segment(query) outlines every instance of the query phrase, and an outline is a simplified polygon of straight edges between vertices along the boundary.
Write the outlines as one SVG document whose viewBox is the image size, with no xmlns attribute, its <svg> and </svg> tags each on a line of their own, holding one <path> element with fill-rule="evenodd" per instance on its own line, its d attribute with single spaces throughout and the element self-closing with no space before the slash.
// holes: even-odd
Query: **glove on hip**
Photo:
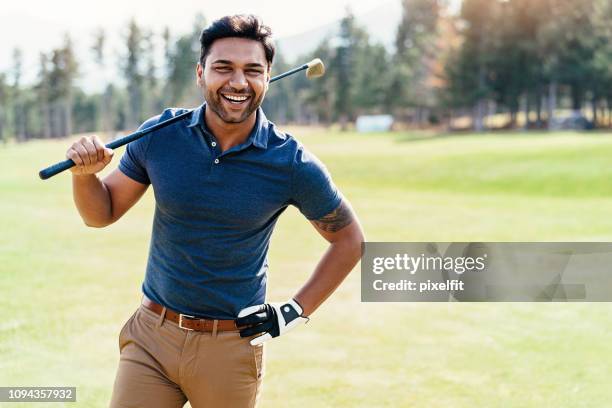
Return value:
<svg viewBox="0 0 612 408">
<path fill-rule="evenodd" d="M 266 341 L 279 336 L 308 321 L 307 317 L 302 316 L 303 308 L 293 299 L 283 303 L 269 303 L 247 307 L 239 312 L 236 322 L 238 327 L 247 326 L 241 329 L 240 333 L 241 337 L 248 337 L 262 333 L 264 334 L 251 340 L 250 344 L 255 346 L 263 343 Z"/>
</svg>

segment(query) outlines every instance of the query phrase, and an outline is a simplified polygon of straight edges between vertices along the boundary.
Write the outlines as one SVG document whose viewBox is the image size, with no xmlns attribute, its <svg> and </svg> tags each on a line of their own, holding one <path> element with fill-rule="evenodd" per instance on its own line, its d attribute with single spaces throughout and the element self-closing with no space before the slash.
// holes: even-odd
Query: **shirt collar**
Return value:
<svg viewBox="0 0 612 408">
<path fill-rule="evenodd" d="M 257 147 L 263 149 L 267 149 L 269 123 L 261 107 L 259 107 L 256 112 L 256 123 L 247 140 L 244 144 L 248 145 L 252 144 Z M 204 113 L 206 106 L 206 102 L 194 110 L 188 126 L 190 128 L 200 125 L 203 129 L 207 129 L 204 119 Z"/>
</svg>

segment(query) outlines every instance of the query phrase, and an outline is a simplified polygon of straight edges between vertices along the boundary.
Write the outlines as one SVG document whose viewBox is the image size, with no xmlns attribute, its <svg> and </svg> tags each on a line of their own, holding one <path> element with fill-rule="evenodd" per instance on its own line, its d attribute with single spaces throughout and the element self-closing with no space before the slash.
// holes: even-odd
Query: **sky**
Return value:
<svg viewBox="0 0 612 408">
<path fill-rule="evenodd" d="M 210 21 L 228 14 L 249 13 L 259 15 L 273 30 L 276 38 L 291 36 L 339 19 L 345 14 L 348 4 L 355 15 L 363 15 L 385 3 L 396 2 L 400 0 L 312 0 L 304 1 L 258 0 L 227 0 L 223 1 L 197 0 L 176 0 L 172 1 L 148 0 L 94 0 L 90 1 L 76 0 L 32 0 L 28 1 L 3 1 L 0 7 L 0 36 L 3 40 L 0 49 L 0 72 L 6 71 L 11 65 L 13 48 L 18 47 L 24 51 L 24 81 L 29 82 L 35 77 L 39 52 L 48 51 L 61 44 L 64 33 L 68 32 L 75 43 L 78 54 L 87 53 L 93 41 L 93 33 L 99 26 L 109 33 L 109 46 L 107 51 L 111 56 L 120 54 L 121 39 L 128 21 L 134 16 L 139 25 L 152 28 L 158 36 L 167 25 L 172 33 L 183 34 L 191 29 L 196 14 L 201 13 Z M 81 70 L 88 71 L 92 68 L 84 66 Z M 461 0 L 449 0 L 457 5 Z"/>
</svg>

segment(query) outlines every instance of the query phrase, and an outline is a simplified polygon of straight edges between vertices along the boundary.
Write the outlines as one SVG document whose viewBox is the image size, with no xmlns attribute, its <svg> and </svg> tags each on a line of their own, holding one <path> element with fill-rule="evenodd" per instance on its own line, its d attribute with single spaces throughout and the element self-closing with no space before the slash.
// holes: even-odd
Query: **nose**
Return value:
<svg viewBox="0 0 612 408">
<path fill-rule="evenodd" d="M 246 78 L 243 71 L 240 69 L 235 69 L 232 76 L 230 79 L 229 85 L 233 88 L 239 90 L 245 89 L 248 85 Z"/>
</svg>

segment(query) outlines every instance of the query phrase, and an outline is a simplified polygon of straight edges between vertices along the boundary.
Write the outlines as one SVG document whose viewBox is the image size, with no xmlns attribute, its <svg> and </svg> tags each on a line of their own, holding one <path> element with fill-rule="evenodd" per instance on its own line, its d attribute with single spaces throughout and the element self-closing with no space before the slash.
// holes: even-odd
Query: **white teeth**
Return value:
<svg viewBox="0 0 612 408">
<path fill-rule="evenodd" d="M 235 102 L 242 102 L 249 98 L 247 97 L 249 96 L 238 96 L 228 95 L 224 94 L 223 96 L 228 99 Z"/>
</svg>

